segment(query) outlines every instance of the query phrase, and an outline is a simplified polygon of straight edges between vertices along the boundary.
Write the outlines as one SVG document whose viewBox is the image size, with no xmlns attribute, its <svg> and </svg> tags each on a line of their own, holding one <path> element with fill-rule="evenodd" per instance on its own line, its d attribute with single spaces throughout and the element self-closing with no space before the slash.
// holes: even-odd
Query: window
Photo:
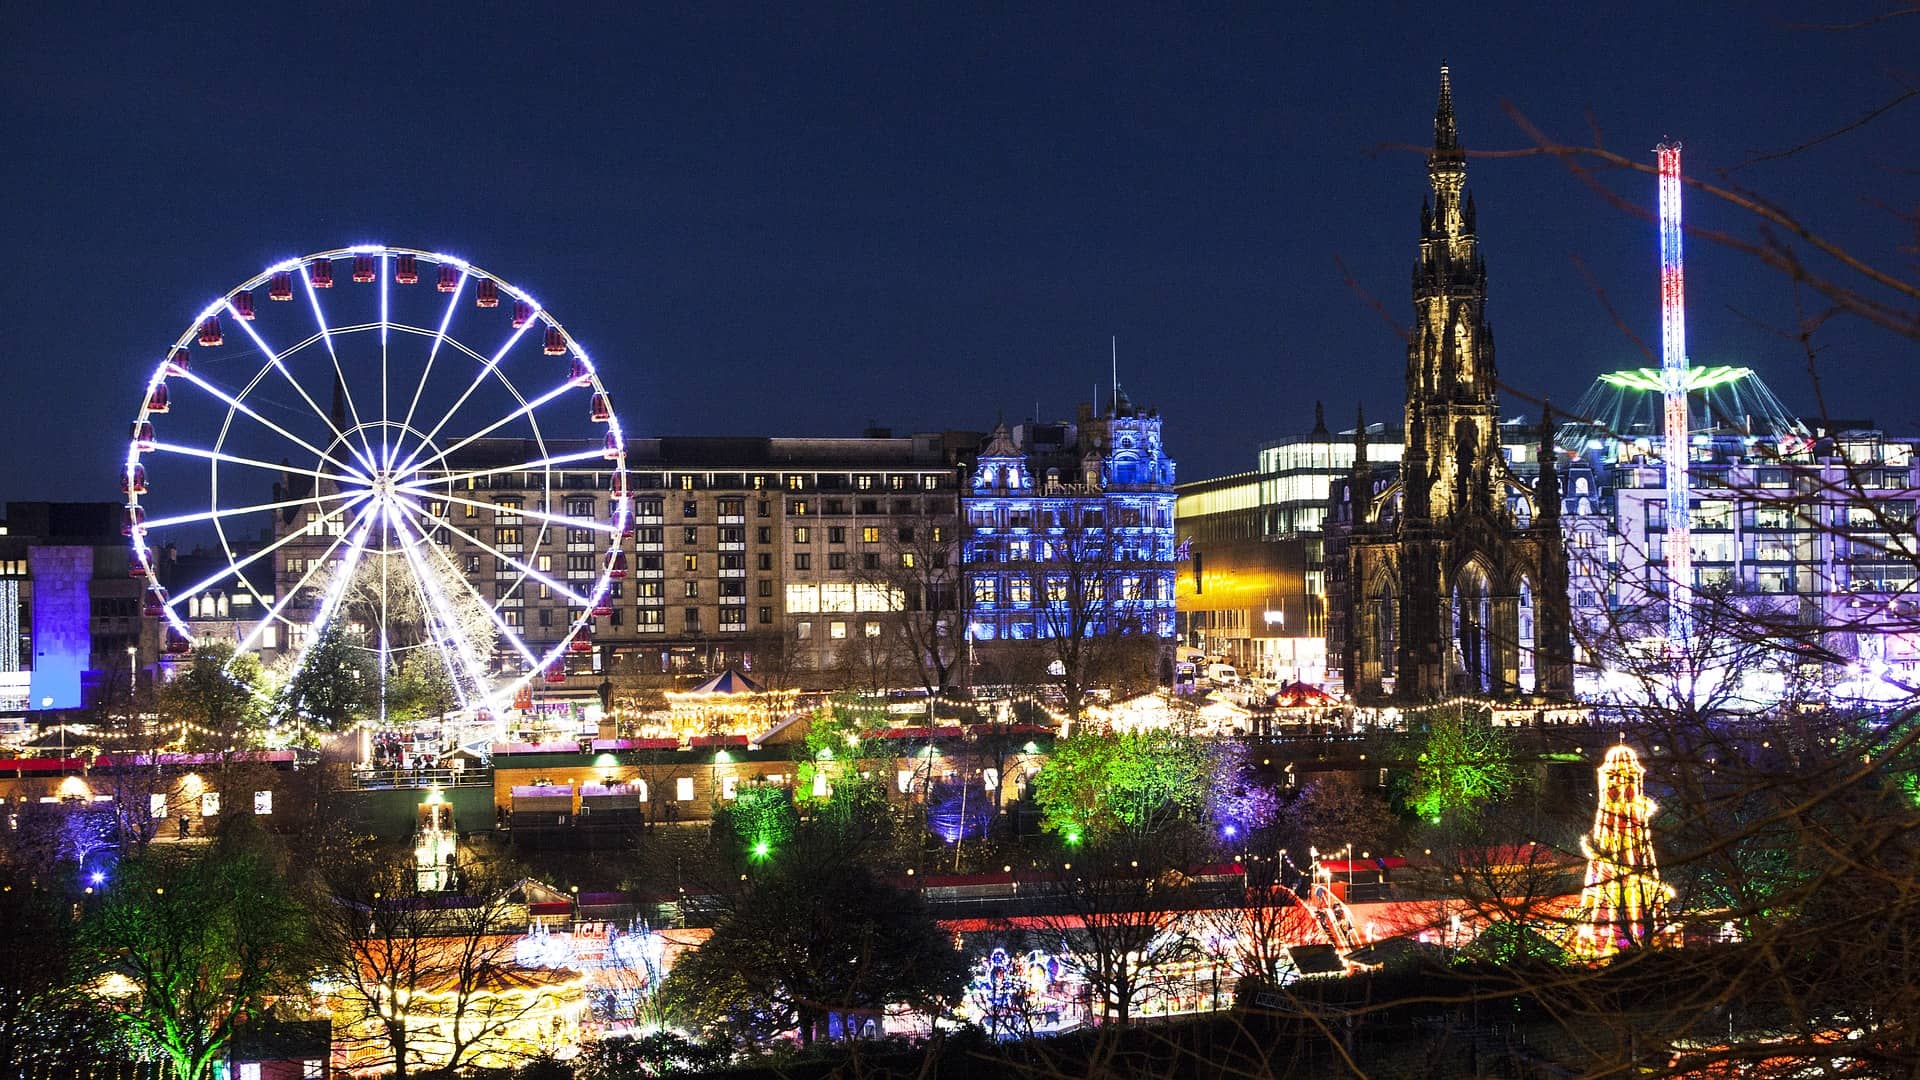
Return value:
<svg viewBox="0 0 1920 1080">
<path fill-rule="evenodd" d="M 789 490 L 798 491 L 805 489 L 805 480 L 804 476 L 796 475 L 788 475 L 786 478 L 786 485 Z"/>
<path fill-rule="evenodd" d="M 820 586 L 820 610 L 826 612 L 850 612 L 856 609 L 855 601 L 856 593 L 855 586 L 848 583 L 828 583 Z"/>
<path fill-rule="evenodd" d="M 810 554 L 806 553 L 796 553 L 794 557 L 794 568 L 797 570 L 811 570 Z"/>
<path fill-rule="evenodd" d="M 787 613 L 811 613 L 820 611 L 819 586 L 814 584 L 790 583 L 786 585 L 786 602 L 785 609 Z"/>
<path fill-rule="evenodd" d="M 522 501 L 517 498 L 502 498 L 496 502 L 495 525 L 517 525 L 522 523 Z"/>
<path fill-rule="evenodd" d="M 847 557 L 845 552 L 831 552 L 828 557 L 829 561 L 828 566 L 830 570 L 840 571 L 847 569 Z"/>
<path fill-rule="evenodd" d="M 687 580 L 684 584 L 684 596 L 688 598 L 697 598 L 700 596 L 699 583 L 697 580 Z"/>
<path fill-rule="evenodd" d="M 844 544 L 846 541 L 846 528 L 843 526 L 832 526 L 827 529 L 828 537 L 829 544 Z"/>
<path fill-rule="evenodd" d="M 897 535 L 900 542 L 905 543 L 912 543 L 915 539 L 915 530 L 911 527 L 902 527 L 897 530 Z"/>
<path fill-rule="evenodd" d="M 641 626 L 659 626 L 664 625 L 664 610 L 659 608 L 643 608 L 637 610 L 636 625 Z"/>
<path fill-rule="evenodd" d="M 744 571 L 745 565 L 744 556 L 739 554 L 722 554 L 719 558 L 719 568 L 723 571 L 731 570 Z"/>
<path fill-rule="evenodd" d="M 156 819 L 166 818 L 168 814 L 167 796 L 163 793 L 154 793 L 149 795 L 149 817 Z"/>
<path fill-rule="evenodd" d="M 868 638 L 879 638 L 882 633 L 882 624 L 876 621 L 868 621 L 864 623 L 863 629 L 864 635 Z"/>
<path fill-rule="evenodd" d="M 698 532 L 698 528 L 694 526 L 688 526 L 683 528 L 683 544 L 687 546 L 695 546 L 699 543 Z"/>
<path fill-rule="evenodd" d="M 762 625 L 771 624 L 772 620 L 772 608 L 769 606 L 760 606 L 758 609 L 758 620 Z"/>
<path fill-rule="evenodd" d="M 693 490 L 695 486 L 695 477 L 688 475 L 683 475 L 679 478 L 680 482 L 680 488 L 683 490 Z"/>
<path fill-rule="evenodd" d="M 771 543 L 771 528 L 767 527 L 758 527 L 756 530 L 756 543 L 763 544 L 767 544 Z"/>
<path fill-rule="evenodd" d="M 880 528 L 876 526 L 864 526 L 861 531 L 861 539 L 863 543 L 878 543 L 880 540 Z"/>
<path fill-rule="evenodd" d="M 809 621 L 798 621 L 794 627 L 796 640 L 805 641 L 811 639 L 812 623 Z"/>
<path fill-rule="evenodd" d="M 546 554 L 540 554 L 536 560 L 536 566 L 539 571 L 543 573 L 547 573 L 551 572 L 552 566 L 551 556 Z"/>
<path fill-rule="evenodd" d="M 847 634 L 847 624 L 843 621 L 833 621 L 829 623 L 829 638 L 835 640 L 842 640 L 846 638 Z"/>
<path fill-rule="evenodd" d="M 635 514 L 642 517 L 660 517 L 663 513 L 663 499 L 657 497 L 637 499 L 635 506 Z"/>
<path fill-rule="evenodd" d="M 772 568 L 772 554 L 763 552 L 756 555 L 756 565 L 758 570 L 763 571 L 770 571 Z"/>
<path fill-rule="evenodd" d="M 738 527 L 723 527 L 718 530 L 719 542 L 723 544 L 732 544 L 745 545 L 745 529 Z"/>
<path fill-rule="evenodd" d="M 1010 603 L 1021 605 L 1030 604 L 1032 597 L 1031 579 L 1025 574 L 1011 576 L 1007 581 L 1007 598 Z"/>
<path fill-rule="evenodd" d="M 683 620 L 685 628 L 690 631 L 697 631 L 700 627 L 700 609 L 696 607 L 688 607 L 683 609 Z"/>
<path fill-rule="evenodd" d="M 200 801 L 200 812 L 203 817 L 217 817 L 220 813 L 221 802 L 219 792 L 215 791 L 203 792 Z"/>
<path fill-rule="evenodd" d="M 973 604 L 980 606 L 994 606 L 997 602 L 997 580 L 988 576 L 973 579 L 972 586 Z"/>
<path fill-rule="evenodd" d="M 878 569 L 880 565 L 880 555 L 876 552 L 864 552 L 861 557 L 862 561 L 862 568 L 870 570 Z"/>
<path fill-rule="evenodd" d="M 902 552 L 898 555 L 901 567 L 910 569 L 916 566 L 915 553 L 911 552 Z"/>
<path fill-rule="evenodd" d="M 591 576 L 596 570 L 596 556 L 592 553 L 576 553 L 567 555 L 567 569 L 569 576 Z"/>
<path fill-rule="evenodd" d="M 719 595 L 725 597 L 736 597 L 745 598 L 745 582 L 740 580 L 724 580 L 719 583 Z"/>
<path fill-rule="evenodd" d="M 285 561 L 285 572 L 289 574 L 302 574 L 306 569 L 306 562 L 305 558 L 289 557 Z M 17 570 L 12 570 L 0 567 L 9 573 L 24 574 L 24 566 Z"/>
<path fill-rule="evenodd" d="M 683 557 L 683 566 L 685 571 L 690 572 L 697 572 L 699 558 L 697 554 L 685 554 Z"/>
<path fill-rule="evenodd" d="M 745 508 L 745 499 L 737 497 L 721 498 L 718 505 L 718 513 L 725 516 L 738 517 L 744 516 Z"/>
<path fill-rule="evenodd" d="M 766 500 L 760 500 L 757 505 L 757 512 L 756 516 L 763 518 L 770 516 L 770 502 Z M 761 478 L 756 477 L 756 486 L 759 486 L 758 482 Z"/>
<path fill-rule="evenodd" d="M 567 516 L 577 518 L 591 518 L 595 516 L 595 501 L 590 498 L 576 498 L 570 497 L 565 500 L 565 511 Z"/>
<path fill-rule="evenodd" d="M 643 580 L 635 583 L 636 596 L 642 598 L 656 598 L 662 596 L 662 582 L 655 580 Z"/>
<path fill-rule="evenodd" d="M 273 792 L 268 790 L 254 792 L 253 807 L 254 815 L 267 816 L 273 813 Z"/>
<path fill-rule="evenodd" d="M 522 536 L 521 529 L 517 527 L 503 527 L 495 529 L 495 541 L 497 545 L 505 549 L 516 549 L 522 545 Z"/>
<path fill-rule="evenodd" d="M 738 777 L 732 773 L 721 777 L 722 788 L 721 793 L 724 800 L 733 800 L 737 797 Z"/>
<path fill-rule="evenodd" d="M 689 500 L 685 500 L 682 506 L 682 514 L 683 518 L 693 518 L 698 516 L 698 505 L 697 501 Z"/>
<path fill-rule="evenodd" d="M 806 516 L 809 512 L 809 504 L 807 500 L 789 500 L 789 504 L 788 513 L 793 516 Z"/>
<path fill-rule="evenodd" d="M 676 778 L 676 800 L 682 802 L 691 802 L 694 798 L 694 780 L 690 777 Z"/>
<path fill-rule="evenodd" d="M 238 1064 L 235 1071 L 237 1080 L 261 1080 L 261 1064 L 257 1062 L 244 1062 Z"/>
<path fill-rule="evenodd" d="M 856 486 L 858 490 L 864 491 L 872 489 L 874 478 L 870 475 L 861 475 L 856 478 Z"/>
<path fill-rule="evenodd" d="M 808 527 L 802 526 L 793 529 L 793 542 L 797 544 L 805 544 L 810 542 L 810 531 Z"/>
</svg>

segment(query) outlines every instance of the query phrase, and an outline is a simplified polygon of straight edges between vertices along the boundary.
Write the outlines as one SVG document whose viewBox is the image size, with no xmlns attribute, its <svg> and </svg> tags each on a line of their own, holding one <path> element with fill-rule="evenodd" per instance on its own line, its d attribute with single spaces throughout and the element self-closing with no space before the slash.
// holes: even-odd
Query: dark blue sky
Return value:
<svg viewBox="0 0 1920 1080">
<path fill-rule="evenodd" d="M 1310 425 L 1315 398 L 1344 420 L 1358 399 L 1380 417 L 1400 403 L 1404 347 L 1343 280 L 1338 260 L 1403 320 L 1424 175 L 1420 158 L 1388 146 L 1429 140 L 1437 65 L 1452 64 L 1462 139 L 1474 150 L 1525 145 L 1500 105 L 1511 101 L 1553 134 L 1581 138 L 1590 109 L 1611 146 L 1641 154 L 1666 132 L 1686 140 L 1688 171 L 1701 176 L 1833 128 L 1889 98 L 1920 57 L 1920 19 L 1844 34 L 1790 26 L 1872 15 L 1875 4 L 1470 5 L 1235 8 L 1196 16 L 1148 7 L 883 11 L 880 5 L 807 17 L 772 5 L 701 5 L 692 17 L 517 5 L 480 9 L 288 4 L 223 16 L 35 3 L 13 11 L 1 66 L 8 164 L 0 174 L 6 252 L 0 299 L 11 318 L 0 426 L 9 435 L 0 498 L 107 498 L 143 373 L 203 304 L 274 259 L 370 240 L 458 252 L 535 292 L 596 355 L 632 433 L 849 434 L 871 421 L 901 429 L 991 425 L 996 415 L 1065 414 L 1107 375 L 1108 334 L 1118 334 L 1122 382 L 1168 416 L 1168 441 L 1187 480 L 1249 467 L 1257 443 Z M 1577 253 L 1640 335 L 1657 339 L 1655 235 L 1548 161 L 1500 158 L 1472 164 L 1503 378 L 1513 388 L 1571 403 L 1599 371 L 1640 362 L 1572 263 Z M 1913 207 L 1920 101 L 1861 131 L 1739 178 L 1876 257 L 1911 239 L 1875 202 Z M 1690 338 L 1695 362 L 1753 364 L 1792 406 L 1814 408 L 1799 348 L 1747 319 L 1792 325 L 1791 294 L 1776 274 L 1698 242 L 1689 251 Z M 1889 334 L 1836 327 L 1823 339 L 1830 410 L 1920 432 L 1909 346 Z M 1694 198 L 1692 222 L 1744 231 L 1739 215 Z M 1652 181 L 1632 179 L 1619 189 L 1650 205 Z"/>
</svg>

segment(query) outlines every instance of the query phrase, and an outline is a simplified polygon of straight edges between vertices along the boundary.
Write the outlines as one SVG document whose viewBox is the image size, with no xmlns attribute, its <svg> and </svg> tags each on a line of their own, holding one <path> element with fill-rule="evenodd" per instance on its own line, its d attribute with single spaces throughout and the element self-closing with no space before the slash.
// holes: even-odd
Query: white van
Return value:
<svg viewBox="0 0 1920 1080">
<path fill-rule="evenodd" d="M 1230 685 L 1239 682 L 1239 676 L 1236 669 L 1229 663 L 1218 662 L 1207 665 L 1206 670 L 1206 678 L 1213 683 L 1220 685 Z"/>
</svg>

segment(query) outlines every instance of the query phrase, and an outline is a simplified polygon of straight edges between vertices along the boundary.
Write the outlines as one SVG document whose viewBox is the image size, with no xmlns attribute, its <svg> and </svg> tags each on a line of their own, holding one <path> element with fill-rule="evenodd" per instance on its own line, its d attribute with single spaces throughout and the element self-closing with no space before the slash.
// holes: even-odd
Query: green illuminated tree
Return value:
<svg viewBox="0 0 1920 1080">
<path fill-rule="evenodd" d="M 1426 743 L 1419 757 L 1408 798 L 1408 806 L 1421 817 L 1434 822 L 1451 813 L 1473 813 L 1518 791 L 1528 779 L 1517 763 L 1510 739 L 1481 715 L 1469 715 L 1463 710 L 1453 710 L 1434 717 L 1430 722 Z"/>
<path fill-rule="evenodd" d="M 735 799 L 721 805 L 714 816 L 714 833 L 721 847 L 736 863 L 765 860 L 791 842 L 800 824 L 790 793 L 784 787 L 765 785 L 740 788 Z"/>
<path fill-rule="evenodd" d="M 261 842 L 241 834 L 258 830 L 247 817 L 230 820 L 218 841 L 204 853 L 153 852 L 124 862 L 82 929 L 83 955 L 94 972 L 118 971 L 131 980 L 136 992 L 126 999 L 102 997 L 97 1004 L 110 1013 L 128 1040 L 166 1055 L 178 1080 L 205 1080 L 212 1075 L 238 1025 L 249 1015 L 258 1015 L 271 997 L 299 990 L 307 964 L 307 916 Z"/>
<path fill-rule="evenodd" d="M 1043 814 L 1043 828 L 1072 843 L 1101 841 L 1120 834 L 1143 836 L 1157 832 L 1178 820 L 1196 815 L 1204 804 L 1212 765 L 1205 745 L 1193 738 L 1163 731 L 1113 735 L 1082 732 L 1056 744 L 1051 757 L 1036 776 L 1031 790 Z"/>
</svg>

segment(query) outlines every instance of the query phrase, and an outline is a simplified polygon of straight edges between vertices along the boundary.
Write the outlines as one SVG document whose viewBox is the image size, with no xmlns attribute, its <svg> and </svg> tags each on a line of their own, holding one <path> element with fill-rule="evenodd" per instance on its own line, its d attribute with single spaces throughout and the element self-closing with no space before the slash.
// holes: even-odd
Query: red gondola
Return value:
<svg viewBox="0 0 1920 1080">
<path fill-rule="evenodd" d="M 145 515 L 144 507 L 136 505 L 126 507 L 126 516 L 122 526 L 123 536 L 132 537 L 136 531 L 144 529 Z"/>
<path fill-rule="evenodd" d="M 200 325 L 198 333 L 198 344 L 204 347 L 220 346 L 223 342 L 223 333 L 220 319 L 218 315 L 210 315 Z"/>
<path fill-rule="evenodd" d="M 418 282 L 418 274 L 416 256 L 409 254 L 397 255 L 395 275 L 395 283 L 411 285 Z"/>
<path fill-rule="evenodd" d="M 123 494 L 130 495 L 145 494 L 148 490 L 147 481 L 144 465 L 134 464 L 123 470 L 121 478 L 121 489 Z"/>
<path fill-rule="evenodd" d="M 442 264 L 439 268 L 436 286 L 437 291 L 443 293 L 452 293 L 458 288 L 460 277 L 457 268 L 449 264 Z"/>
<path fill-rule="evenodd" d="M 546 355 L 556 356 L 565 355 L 568 350 L 564 334 L 558 326 L 549 326 L 545 334 L 544 351 Z"/>
<path fill-rule="evenodd" d="M 166 363 L 166 374 L 173 375 L 184 375 L 191 371 L 191 366 L 188 349 L 176 348 L 169 352 Z"/>
<path fill-rule="evenodd" d="M 624 442 L 617 431 L 609 431 L 606 437 L 603 452 L 603 457 L 608 460 L 616 460 L 624 450 Z"/>
<path fill-rule="evenodd" d="M 491 723 L 493 719 L 493 715 L 491 711 L 483 708 L 476 711 L 474 717 L 475 722 L 481 724 Z"/>
<path fill-rule="evenodd" d="M 533 307 L 524 300 L 515 300 L 511 325 L 517 329 L 525 326 L 533 319 Z"/>
<path fill-rule="evenodd" d="M 167 384 L 162 380 L 153 384 L 150 389 L 147 404 L 147 410 L 151 413 L 166 413 L 170 411 L 169 397 Z"/>
<path fill-rule="evenodd" d="M 612 492 L 615 498 L 625 498 L 629 493 L 629 482 L 626 472 L 616 472 L 612 479 Z"/>
<path fill-rule="evenodd" d="M 545 682 L 550 683 L 563 683 L 566 679 L 566 674 L 564 670 L 556 668 L 551 670 L 546 671 L 543 677 Z"/>
<path fill-rule="evenodd" d="M 169 626 L 166 637 L 165 652 L 170 655 L 184 655 L 192 651 L 192 643 L 186 636 L 176 629 Z"/>
<path fill-rule="evenodd" d="M 290 271 L 277 271 L 272 275 L 269 287 L 269 297 L 270 301 L 280 302 L 291 301 L 292 297 L 291 275 Z"/>
<path fill-rule="evenodd" d="M 603 598 L 596 603 L 592 611 L 592 615 L 597 618 L 605 618 L 609 616 L 613 613 L 613 607 L 609 599 Z"/>
<path fill-rule="evenodd" d="M 143 610 L 144 615 L 151 618 L 158 618 L 164 615 L 168 593 L 164 587 L 152 584 L 145 592 Z"/>
<path fill-rule="evenodd" d="M 594 393 L 591 408 L 591 419 L 596 422 L 606 423 L 612 419 L 613 413 L 611 408 L 610 401 L 605 393 Z"/>
<path fill-rule="evenodd" d="M 309 270 L 309 279 L 312 286 L 318 289 L 328 289 L 333 287 L 332 263 L 327 258 L 314 261 Z"/>
<path fill-rule="evenodd" d="M 624 579 L 627 575 L 625 552 L 619 550 L 615 550 L 609 553 L 608 566 L 608 575 L 610 579 L 617 580 Z"/>
<path fill-rule="evenodd" d="M 253 297 L 251 290 L 241 290 L 234 295 L 230 302 L 236 317 L 243 320 L 252 321 L 255 317 Z"/>
<path fill-rule="evenodd" d="M 352 276 L 353 282 L 365 284 L 375 281 L 377 276 L 374 265 L 374 258 L 370 255 L 355 255 Z"/>
<path fill-rule="evenodd" d="M 584 387 L 591 384 L 593 373 L 591 369 L 585 361 L 577 356 L 570 361 L 569 372 L 569 381 L 572 385 Z"/>
<path fill-rule="evenodd" d="M 483 308 L 490 308 L 497 307 L 499 303 L 498 287 L 497 283 L 491 279 L 484 279 L 476 286 L 476 306 Z"/>
<path fill-rule="evenodd" d="M 583 633 L 572 640 L 569 646 L 570 651 L 581 654 L 590 653 L 593 648 L 593 641 Z"/>
<path fill-rule="evenodd" d="M 148 577 L 149 572 L 144 549 L 136 548 L 130 561 L 129 568 L 129 579 L 142 579 Z"/>
<path fill-rule="evenodd" d="M 154 431 L 152 422 L 143 420 L 132 422 L 130 436 L 136 448 L 143 452 L 152 450 L 154 443 Z"/>
</svg>

